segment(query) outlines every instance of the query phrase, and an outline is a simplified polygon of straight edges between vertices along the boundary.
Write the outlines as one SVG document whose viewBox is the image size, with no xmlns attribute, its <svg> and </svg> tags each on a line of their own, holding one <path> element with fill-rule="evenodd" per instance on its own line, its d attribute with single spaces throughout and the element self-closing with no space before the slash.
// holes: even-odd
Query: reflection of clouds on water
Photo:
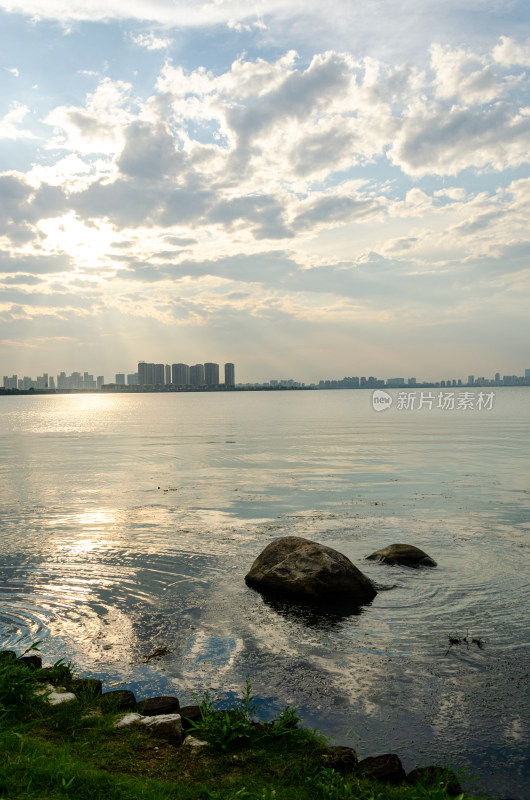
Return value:
<svg viewBox="0 0 530 800">
<path fill-rule="evenodd" d="M 226 636 L 206 631 L 196 632 L 189 637 L 186 649 L 183 655 L 184 666 L 183 673 L 187 686 L 193 690 L 197 691 L 196 682 L 197 672 L 201 672 L 201 682 L 209 689 L 228 691 L 229 686 L 223 683 L 223 678 L 235 665 L 237 659 L 243 649 L 243 644 L 242 640 L 230 635 Z"/>
<path fill-rule="evenodd" d="M 4 645 L 20 652 L 40 637 L 46 662 L 66 655 L 83 670 L 126 682 L 142 696 L 170 692 L 190 701 L 185 686 L 199 693 L 215 686 L 220 697 L 239 692 L 248 672 L 254 689 L 277 712 L 288 703 L 297 705 L 306 725 L 314 725 L 367 756 L 390 748 L 411 759 L 424 749 L 423 763 L 443 760 L 451 753 L 478 773 L 492 756 L 520 759 L 529 735 L 523 725 L 529 586 L 527 576 L 528 475 L 521 469 L 528 439 L 527 406 L 501 418 L 375 417 L 362 391 L 295 395 L 132 396 L 4 398 L 0 412 L 3 460 L 0 464 L 2 547 L 0 566 L 0 630 Z M 253 559 L 275 537 L 291 534 L 317 540 L 346 554 L 382 590 L 359 614 L 328 613 L 281 601 L 267 601 L 243 583 Z M 421 547 L 439 562 L 435 570 L 412 570 L 363 560 L 374 549 L 403 540 Z M 518 767 L 500 767 L 495 774 L 508 781 L 497 793 L 517 796 Z M 448 647 L 448 636 L 463 637 L 467 632 L 486 641 L 484 648 Z M 144 657 L 159 646 L 172 652 L 146 663 Z M 514 427 L 507 445 L 506 421 Z"/>
<path fill-rule="evenodd" d="M 503 732 L 504 738 L 518 741 L 527 740 L 529 731 L 528 721 L 524 719 L 515 710 L 509 720 L 503 720 L 504 725 Z"/>
</svg>

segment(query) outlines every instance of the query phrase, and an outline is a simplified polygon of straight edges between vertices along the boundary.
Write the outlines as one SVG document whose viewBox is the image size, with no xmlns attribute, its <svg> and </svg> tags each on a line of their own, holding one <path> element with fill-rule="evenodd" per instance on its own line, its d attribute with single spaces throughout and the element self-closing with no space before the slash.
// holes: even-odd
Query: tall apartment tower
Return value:
<svg viewBox="0 0 530 800">
<path fill-rule="evenodd" d="M 154 364 L 154 384 L 162 387 L 165 383 L 165 364 Z"/>
<path fill-rule="evenodd" d="M 227 363 L 224 365 L 225 379 L 225 388 L 233 388 L 235 385 L 235 365 L 232 363 Z"/>
<path fill-rule="evenodd" d="M 190 367 L 190 385 L 198 387 L 205 385 L 205 370 L 203 364 L 197 364 Z"/>
<path fill-rule="evenodd" d="M 138 384 L 143 386 L 144 385 L 151 385 L 154 381 L 153 364 L 140 361 L 138 364 Z"/>
<path fill-rule="evenodd" d="M 10 377 L 8 376 L 3 376 L 3 384 L 5 389 L 18 389 L 18 375 L 14 375 Z"/>
<path fill-rule="evenodd" d="M 219 364 L 209 362 L 204 364 L 204 374 L 205 382 L 207 386 L 219 386 Z"/>
<path fill-rule="evenodd" d="M 144 362 L 143 361 L 138 363 L 138 385 L 154 385 L 163 386 L 165 383 L 165 364 L 156 364 Z"/>
<path fill-rule="evenodd" d="M 186 386 L 190 385 L 190 367 L 186 364 L 180 363 L 176 363 L 178 364 L 173 364 L 171 368 L 172 372 L 172 384 L 176 386 Z"/>
</svg>

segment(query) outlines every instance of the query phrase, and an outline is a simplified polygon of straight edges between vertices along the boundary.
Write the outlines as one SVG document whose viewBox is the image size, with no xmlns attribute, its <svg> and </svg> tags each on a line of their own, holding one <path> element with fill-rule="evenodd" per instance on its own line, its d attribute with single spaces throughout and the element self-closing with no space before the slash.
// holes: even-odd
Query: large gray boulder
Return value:
<svg viewBox="0 0 530 800">
<path fill-rule="evenodd" d="M 412 567 L 418 567 L 422 566 L 433 567 L 437 567 L 436 563 L 429 555 L 419 548 L 406 544 L 395 544 L 379 549 L 366 558 L 370 560 L 376 560 L 390 564 L 397 564 Z"/>
<path fill-rule="evenodd" d="M 247 585 L 265 594 L 274 595 L 287 595 L 314 602 L 325 603 L 339 602 L 357 605 L 371 601 L 377 593 L 370 580 L 344 555 L 334 549 L 301 537 L 287 536 L 278 539 L 270 543 L 257 558 L 245 578 Z"/>
</svg>

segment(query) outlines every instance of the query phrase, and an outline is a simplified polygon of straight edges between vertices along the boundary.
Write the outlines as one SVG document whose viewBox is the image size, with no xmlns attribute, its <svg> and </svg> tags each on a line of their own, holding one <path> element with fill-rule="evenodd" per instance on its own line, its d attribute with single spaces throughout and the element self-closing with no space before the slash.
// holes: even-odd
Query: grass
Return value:
<svg viewBox="0 0 530 800">
<path fill-rule="evenodd" d="M 266 723 L 256 723 L 257 707 L 248 678 L 243 697 L 227 711 L 215 710 L 207 694 L 199 702 L 201 716 L 190 733 L 211 744 L 197 752 L 190 747 L 175 748 L 164 740 L 154 738 L 140 726 L 114 729 L 117 714 L 111 710 L 96 716 L 87 715 L 97 706 L 97 699 L 89 689 L 79 692 L 77 701 L 52 707 L 32 694 L 41 680 L 70 682 L 73 676 L 72 665 L 60 661 L 50 670 L 39 670 L 7 657 L 0 661 L 0 798 L 47 800 L 78 798 L 85 800 L 273 800 L 437 800 L 448 800 L 443 779 L 438 779 L 425 786 L 389 786 L 353 774 L 343 775 L 323 765 L 322 758 L 328 744 L 318 733 L 300 727 L 295 709 L 287 707 L 277 718 Z"/>
</svg>

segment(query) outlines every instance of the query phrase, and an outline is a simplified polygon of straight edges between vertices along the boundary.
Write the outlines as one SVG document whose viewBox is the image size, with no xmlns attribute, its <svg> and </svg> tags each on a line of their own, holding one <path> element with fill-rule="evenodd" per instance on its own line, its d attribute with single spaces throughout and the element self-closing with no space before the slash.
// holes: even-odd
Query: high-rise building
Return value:
<svg viewBox="0 0 530 800">
<path fill-rule="evenodd" d="M 474 377 L 473 375 L 469 375 L 468 378 L 468 385 L 470 386 L 474 385 Z"/>
<path fill-rule="evenodd" d="M 130 373 L 132 374 L 127 374 L 127 385 L 131 386 L 134 385 L 138 385 L 138 373 Z"/>
<path fill-rule="evenodd" d="M 148 380 L 149 375 L 148 374 L 150 365 L 143 361 L 138 362 L 138 381 L 139 385 L 147 385 L 152 382 Z"/>
<path fill-rule="evenodd" d="M 219 386 L 219 365 L 215 363 L 208 362 L 204 364 L 204 376 L 205 382 L 207 386 Z"/>
<path fill-rule="evenodd" d="M 230 388 L 235 386 L 235 364 L 228 362 L 230 363 L 225 363 L 224 367 L 225 377 L 225 387 Z"/>
<path fill-rule="evenodd" d="M 154 379 L 153 383 L 158 386 L 163 386 L 165 383 L 165 364 L 154 364 Z"/>
<path fill-rule="evenodd" d="M 166 364 L 164 369 L 165 373 L 165 385 L 171 385 L 171 366 L 167 364 Z"/>
<path fill-rule="evenodd" d="M 142 361 L 138 363 L 138 385 L 154 385 L 163 386 L 165 383 L 165 364 L 155 364 Z"/>
<path fill-rule="evenodd" d="M 119 373 L 115 374 L 115 384 L 118 385 L 124 386 L 125 384 L 125 374 L 123 373 Z"/>
<path fill-rule="evenodd" d="M 197 364 L 190 367 L 190 385 L 198 387 L 205 385 L 205 369 L 203 364 Z"/>
<path fill-rule="evenodd" d="M 103 385 L 104 385 L 104 376 L 97 376 L 96 381 L 96 386 L 98 390 L 101 390 Z"/>
<path fill-rule="evenodd" d="M 173 385 L 178 386 L 187 386 L 191 384 L 190 377 L 190 369 L 189 365 L 181 363 L 177 363 L 172 365 L 171 369 L 172 375 L 171 381 Z"/>
<path fill-rule="evenodd" d="M 18 389 L 18 375 L 14 375 L 10 377 L 7 376 L 3 376 L 3 385 L 6 390 L 11 389 Z"/>
</svg>

